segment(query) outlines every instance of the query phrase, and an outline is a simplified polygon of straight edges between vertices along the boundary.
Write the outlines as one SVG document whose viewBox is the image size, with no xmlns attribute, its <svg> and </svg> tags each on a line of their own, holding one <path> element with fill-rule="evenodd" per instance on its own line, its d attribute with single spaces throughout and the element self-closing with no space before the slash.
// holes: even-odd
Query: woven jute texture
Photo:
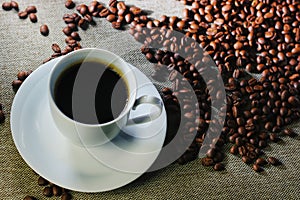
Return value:
<svg viewBox="0 0 300 200">
<path fill-rule="evenodd" d="M 299 139 L 284 138 L 281 144 L 271 144 L 266 151 L 267 155 L 277 157 L 285 164 L 279 167 L 267 166 L 265 172 L 258 174 L 252 170 L 237 157 L 227 154 L 225 160 L 226 170 L 222 172 L 216 172 L 204 167 L 196 160 L 185 165 L 173 164 L 161 170 L 143 175 L 135 181 L 121 188 L 109 192 L 88 194 L 86 193 L 72 192 L 74 199 L 206 199 L 300 199 L 300 144 Z M 21 11 L 29 5 L 35 5 L 38 10 L 38 23 L 31 23 L 29 19 L 23 20 L 19 19 L 16 11 L 5 11 L 0 8 L 0 101 L 4 106 L 4 110 L 7 118 L 4 124 L 0 124 L 0 199 L 15 200 L 22 199 L 28 194 L 35 196 L 39 199 L 49 199 L 42 196 L 42 188 L 37 185 L 38 176 L 24 161 L 19 154 L 14 144 L 10 128 L 10 110 L 14 96 L 10 83 L 15 79 L 18 71 L 38 68 L 44 59 L 52 55 L 51 44 L 56 43 L 64 47 L 64 36 L 61 30 L 65 25 L 62 19 L 63 14 L 73 12 L 64 8 L 64 0 L 41 1 L 37 0 L 20 0 L 19 3 Z M 106 49 L 112 51 L 143 71 L 149 78 L 152 72 L 152 66 L 140 52 L 140 44 L 134 41 L 128 32 L 115 30 L 111 26 L 105 19 L 96 19 L 97 25 L 85 31 L 79 30 L 82 40 L 82 47 L 94 47 Z M 181 12 L 184 7 L 181 3 L 175 0 L 129 0 L 127 4 L 136 5 L 149 11 L 153 17 L 158 17 L 164 14 L 181 16 Z M 39 32 L 39 26 L 45 22 L 49 27 L 50 31 L 49 37 L 43 37 Z M 299 133 L 299 125 L 295 123 L 294 128 Z M 91 1 L 82 1 L 76 0 L 76 3 L 88 3 Z"/>
</svg>

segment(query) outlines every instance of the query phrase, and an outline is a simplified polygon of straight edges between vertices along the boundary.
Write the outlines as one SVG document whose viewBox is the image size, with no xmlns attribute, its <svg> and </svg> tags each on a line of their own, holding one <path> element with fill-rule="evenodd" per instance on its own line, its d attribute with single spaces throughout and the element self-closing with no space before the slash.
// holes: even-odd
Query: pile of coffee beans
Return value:
<svg viewBox="0 0 300 200">
<path fill-rule="evenodd" d="M 239 155 L 246 164 L 253 164 L 254 171 L 262 171 L 264 165 L 268 162 L 261 162 L 265 156 L 263 150 L 270 142 L 279 142 L 279 136 L 287 135 L 295 138 L 296 134 L 293 130 L 284 128 L 300 117 L 299 103 L 300 35 L 299 23 L 300 15 L 300 1 L 289 0 L 285 1 L 270 1 L 266 0 L 250 1 L 203 1 L 194 0 L 183 2 L 192 6 L 186 7 L 183 12 L 184 19 L 173 16 L 162 16 L 160 20 L 147 18 L 131 23 L 133 27 L 130 32 L 137 40 L 146 45 L 142 47 L 142 51 L 148 60 L 170 69 L 175 69 L 191 83 L 195 92 L 200 88 L 206 87 L 197 73 L 205 68 L 205 61 L 190 63 L 191 58 L 183 59 L 171 52 L 183 51 L 187 54 L 195 49 L 192 44 L 190 48 L 183 45 L 185 38 L 172 38 L 172 29 L 180 32 L 196 41 L 214 61 L 220 73 L 225 84 L 227 102 L 226 119 L 218 145 L 212 148 L 201 146 L 208 149 L 206 157 L 202 159 L 202 164 L 206 166 L 214 165 L 216 170 L 217 161 L 223 160 L 219 148 L 228 142 L 234 144 L 230 150 L 232 154 Z M 200 93 L 199 98 L 200 119 L 197 119 L 196 123 L 202 122 L 194 127 L 199 130 L 195 141 L 200 147 L 206 135 L 203 123 L 211 123 L 209 114 L 203 117 L 202 113 L 210 113 L 201 106 L 208 107 L 210 102 L 200 97 Z M 151 49 L 152 43 L 161 42 L 162 49 Z M 250 73 L 261 73 L 262 78 L 256 79 Z M 173 95 L 181 92 L 173 88 Z M 182 158 L 193 158 L 193 156 L 182 155 Z M 267 158 L 270 164 L 274 163 L 272 158 Z M 198 81 L 199 86 L 194 86 L 194 81 Z M 160 35 L 159 40 L 152 39 Z M 162 66 L 155 69 L 161 70 Z M 196 155 L 193 151 L 191 155 Z"/>
</svg>

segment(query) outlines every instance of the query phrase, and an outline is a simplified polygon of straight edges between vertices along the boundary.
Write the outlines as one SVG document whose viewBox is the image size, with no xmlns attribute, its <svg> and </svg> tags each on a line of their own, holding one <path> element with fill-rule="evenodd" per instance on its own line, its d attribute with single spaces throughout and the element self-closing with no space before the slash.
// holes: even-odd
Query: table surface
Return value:
<svg viewBox="0 0 300 200">
<path fill-rule="evenodd" d="M 132 183 L 116 190 L 102 193 L 86 193 L 72 192 L 74 199 L 299 199 L 300 189 L 300 144 L 299 139 L 284 138 L 281 144 L 271 144 L 266 151 L 267 155 L 276 157 L 283 161 L 284 165 L 279 167 L 266 167 L 266 171 L 259 174 L 255 172 L 238 158 L 227 153 L 225 158 L 226 170 L 222 172 L 216 172 L 209 168 L 203 167 L 198 159 L 185 165 L 173 164 L 161 170 L 145 174 Z M 0 101 L 4 106 L 6 117 L 5 123 L 0 125 L 0 193 L 1 199 L 22 199 L 28 194 L 35 196 L 39 199 L 47 199 L 42 196 L 42 188 L 37 185 L 38 176 L 24 161 L 19 154 L 13 142 L 10 127 L 10 109 L 14 96 L 10 83 L 15 79 L 18 71 L 38 68 L 44 59 L 52 55 L 51 44 L 56 43 L 64 47 L 64 36 L 61 29 L 65 26 L 62 18 L 63 14 L 72 12 L 64 7 L 64 0 L 56 0 L 44 2 L 37 0 L 19 0 L 20 9 L 24 9 L 29 5 L 35 5 L 38 10 L 38 23 L 31 23 L 29 19 L 19 20 L 16 11 L 8 11 L 0 10 Z M 127 31 L 114 30 L 106 20 L 97 18 L 96 21 L 97 25 L 85 31 L 79 30 L 82 40 L 82 47 L 94 47 L 106 49 L 112 51 L 143 71 L 148 77 L 152 72 L 152 66 L 140 52 L 140 44 L 135 41 Z M 184 7 L 181 3 L 175 0 L 167 0 L 163 1 L 157 0 L 148 1 L 144 0 L 127 0 L 127 4 L 136 5 L 151 12 L 151 16 L 158 17 L 164 14 L 181 16 L 181 12 Z M 44 23 L 48 24 L 50 31 L 49 37 L 43 37 L 39 32 L 39 26 Z M 74 1 L 78 3 L 88 3 L 91 1 Z M 294 123 L 293 127 L 297 130 L 300 126 Z"/>
</svg>

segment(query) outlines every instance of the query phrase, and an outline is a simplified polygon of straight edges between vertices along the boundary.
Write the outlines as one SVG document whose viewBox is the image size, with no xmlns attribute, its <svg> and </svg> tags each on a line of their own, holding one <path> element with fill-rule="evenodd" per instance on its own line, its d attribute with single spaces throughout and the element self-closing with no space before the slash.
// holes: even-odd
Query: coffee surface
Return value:
<svg viewBox="0 0 300 200">
<path fill-rule="evenodd" d="M 56 83 L 54 93 L 55 102 L 59 109 L 68 117 L 82 123 L 91 124 L 102 124 L 113 120 L 118 117 L 127 104 L 128 94 L 127 86 L 125 82 L 118 73 L 113 70 L 114 66 L 106 66 L 105 64 L 98 62 L 88 61 L 83 63 L 79 63 L 71 66 L 61 74 Z M 90 88 L 95 88 L 92 94 L 86 92 L 92 89 Z M 97 80 L 96 85 L 94 80 Z M 80 85 L 80 88 L 76 85 Z M 96 117 L 92 117 L 96 115 Z"/>
</svg>

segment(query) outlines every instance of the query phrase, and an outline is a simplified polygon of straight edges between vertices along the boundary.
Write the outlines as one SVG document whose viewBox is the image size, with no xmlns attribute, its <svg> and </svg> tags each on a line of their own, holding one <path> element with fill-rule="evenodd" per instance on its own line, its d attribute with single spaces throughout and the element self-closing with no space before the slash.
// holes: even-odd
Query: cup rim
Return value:
<svg viewBox="0 0 300 200">
<path fill-rule="evenodd" d="M 137 89 L 137 85 L 136 76 L 134 75 L 132 80 L 135 87 L 133 91 L 128 91 L 129 95 L 129 97 L 130 95 L 132 100 L 128 100 L 128 101 L 126 105 L 122 111 L 118 116 L 118 117 L 110 121 L 105 123 L 91 124 L 83 123 L 70 118 L 61 111 L 56 104 L 53 96 L 51 90 L 51 79 L 57 66 L 63 62 L 63 59 L 67 59 L 81 52 L 85 51 L 89 52 L 90 51 L 100 51 L 111 55 L 116 58 L 115 59 L 120 61 L 125 66 L 133 73 L 134 73 L 132 67 L 125 61 L 119 56 L 107 50 L 98 48 L 83 48 L 85 49 L 81 49 L 68 53 L 69 54 L 63 56 L 58 62 L 54 64 L 53 68 L 51 69 L 48 81 L 48 92 L 50 97 L 49 99 L 54 106 L 55 110 L 66 120 L 77 125 L 88 127 L 101 127 L 113 124 L 117 122 L 130 112 L 130 111 L 134 104 L 136 99 Z"/>
</svg>

